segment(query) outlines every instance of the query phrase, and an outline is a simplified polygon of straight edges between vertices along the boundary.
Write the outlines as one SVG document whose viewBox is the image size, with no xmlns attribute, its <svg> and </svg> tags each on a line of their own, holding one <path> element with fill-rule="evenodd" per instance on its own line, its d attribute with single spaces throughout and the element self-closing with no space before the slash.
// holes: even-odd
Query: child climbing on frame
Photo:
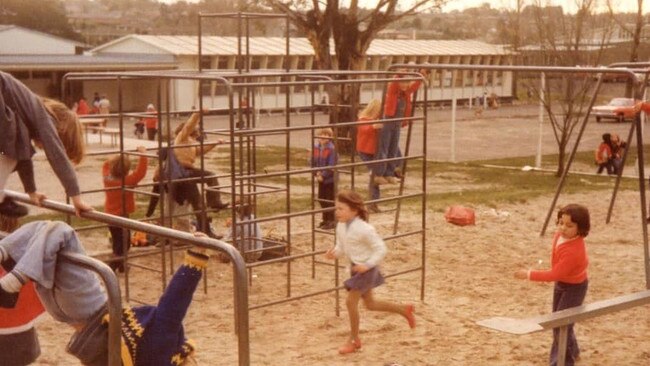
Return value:
<svg viewBox="0 0 650 366">
<path fill-rule="evenodd" d="M 514 278 L 533 281 L 555 282 L 552 308 L 554 312 L 582 305 L 588 288 L 588 281 L 587 270 L 589 262 L 584 239 L 588 234 L 590 229 L 590 216 L 587 208 L 577 204 L 569 204 L 558 210 L 557 221 L 558 228 L 552 240 L 551 265 L 551 270 L 540 270 L 522 269 L 515 272 Z M 572 323 L 568 328 L 565 366 L 573 366 L 579 357 L 580 351 L 574 331 L 574 327 Z M 553 341 L 549 357 L 550 365 L 555 366 L 558 362 L 558 348 L 559 328 L 554 328 L 553 333 Z"/>
<path fill-rule="evenodd" d="M 380 189 L 379 185 L 375 183 L 374 178 L 372 161 L 375 155 L 377 146 L 377 138 L 382 127 L 382 123 L 375 123 L 371 124 L 366 124 L 357 126 L 356 137 L 356 147 L 357 153 L 362 161 L 366 162 L 370 173 L 368 188 L 369 195 L 371 200 L 376 200 L 380 198 Z M 358 122 L 366 122 L 378 120 L 381 116 L 381 101 L 377 99 L 372 99 L 367 105 L 359 114 Z M 367 205 L 370 212 L 375 213 L 381 212 L 378 205 L 374 202 Z"/>
<path fill-rule="evenodd" d="M 36 221 L 25 225 L 0 241 L 0 263 L 9 273 L 0 279 L 0 307 L 13 308 L 19 298 L 19 291 L 28 279 L 33 281 L 45 308 L 55 320 L 69 324 L 76 329 L 67 347 L 67 351 L 79 359 L 84 365 L 103 366 L 108 362 L 107 320 L 107 296 L 94 272 L 57 259 L 59 253 L 86 253 L 73 228 L 62 222 Z M 157 366 L 187 365 L 193 362 L 194 344 L 185 338 L 182 322 L 192 301 L 193 296 L 209 258 L 201 249 L 195 248 L 186 252 L 183 264 L 178 268 L 156 306 L 124 307 L 121 321 L 122 346 L 121 355 L 123 365 Z M 201 233 L 194 233 L 201 238 L 206 236 Z"/>
<path fill-rule="evenodd" d="M 125 189 L 137 185 L 145 176 L 147 169 L 147 156 L 140 155 L 136 168 L 129 174 L 131 167 L 131 161 L 127 155 L 118 155 L 111 156 L 103 165 L 102 172 L 104 188 L 106 188 L 105 205 L 105 212 L 114 215 L 127 217 L 135 211 L 135 203 L 134 192 Z M 129 230 L 114 226 L 109 226 L 112 244 L 112 251 L 116 261 L 112 261 L 108 264 L 112 269 L 120 272 L 124 272 L 124 262 L 122 258 L 124 251 L 130 249 L 130 234 Z M 137 152 L 141 154 L 145 154 L 147 149 L 143 146 L 137 146 Z M 124 194 L 125 207 L 122 203 L 122 194 Z M 120 189 L 124 183 L 125 190 Z"/>
<path fill-rule="evenodd" d="M 81 200 L 79 185 L 72 163 L 79 164 L 84 155 L 84 145 L 81 125 L 78 120 L 77 115 L 60 102 L 37 96 L 22 83 L 9 74 L 0 71 L 0 151 L 0 213 L 12 217 L 19 217 L 27 214 L 27 208 L 6 197 L 4 191 L 9 175 L 16 169 L 19 174 L 25 190 L 36 205 L 47 197 L 37 191 L 31 158 L 35 153 L 32 143 L 43 150 L 51 166 L 64 188 L 66 193 L 71 199 L 77 213 L 93 209 Z"/>
<path fill-rule="evenodd" d="M 402 305 L 375 299 L 373 295 L 373 288 L 377 287 L 384 283 L 384 278 L 380 272 L 379 265 L 385 256 L 387 251 L 383 240 L 377 233 L 374 227 L 368 223 L 368 212 L 365 207 L 362 198 L 358 193 L 348 190 L 343 190 L 337 194 L 335 206 L 338 223 L 336 227 L 336 245 L 325 253 L 327 259 L 344 258 L 349 262 L 351 277 L 343 283 L 348 291 L 346 303 L 349 317 L 351 331 L 348 339 L 338 350 L 341 355 L 355 352 L 362 347 L 359 335 L 359 312 L 358 308 L 359 300 L 363 300 L 368 310 L 395 313 L 405 317 L 410 328 L 415 328 L 416 324 L 413 304 Z"/>
</svg>

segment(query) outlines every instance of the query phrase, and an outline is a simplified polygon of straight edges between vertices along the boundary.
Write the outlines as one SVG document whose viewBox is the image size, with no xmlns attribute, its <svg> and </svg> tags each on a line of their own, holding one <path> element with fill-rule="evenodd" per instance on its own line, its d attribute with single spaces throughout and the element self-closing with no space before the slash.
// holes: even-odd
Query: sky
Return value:
<svg viewBox="0 0 650 366">
<path fill-rule="evenodd" d="M 455 10 L 461 10 L 470 7 L 475 7 L 487 2 L 490 3 L 492 8 L 514 8 L 515 0 L 448 0 L 446 5 L 443 7 L 443 11 L 447 12 Z M 617 12 L 636 12 L 637 0 L 610 0 Z M 575 11 L 574 3 L 580 0 L 523 0 L 529 3 L 535 1 L 539 1 L 543 3 L 548 3 L 554 5 L 563 5 L 566 11 L 571 12 Z M 358 0 L 362 7 L 364 3 L 368 6 L 376 5 L 376 0 Z M 645 12 L 650 11 L 650 0 L 645 0 L 643 5 Z M 401 6 L 406 6 L 414 0 L 400 0 Z M 158 0 L 167 3 L 173 3 L 179 0 Z M 185 0 L 189 2 L 198 2 L 198 0 Z M 605 0 L 598 0 L 599 3 L 604 4 Z M 602 11 L 606 10 L 606 7 L 602 6 Z"/>
</svg>

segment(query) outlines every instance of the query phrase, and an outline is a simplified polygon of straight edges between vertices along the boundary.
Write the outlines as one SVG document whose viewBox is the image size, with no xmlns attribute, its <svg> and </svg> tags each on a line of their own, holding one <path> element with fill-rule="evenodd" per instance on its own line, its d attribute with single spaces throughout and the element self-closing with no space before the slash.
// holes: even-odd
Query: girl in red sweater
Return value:
<svg viewBox="0 0 650 366">
<path fill-rule="evenodd" d="M 134 186 L 138 184 L 145 176 L 147 168 L 147 160 L 146 156 L 140 156 L 138 164 L 133 172 L 129 174 L 131 163 L 127 156 L 123 155 L 115 155 L 107 160 L 104 164 L 102 170 L 104 187 L 110 189 L 106 191 L 105 212 L 111 214 L 126 217 L 135 210 L 135 205 L 134 192 L 124 190 L 124 196 L 125 208 L 122 204 L 122 195 L 123 193 L 121 189 L 123 181 L 125 187 Z M 130 245 L 130 235 L 129 230 L 114 226 L 109 226 L 112 240 L 112 248 L 114 256 L 121 257 Z M 115 270 L 124 271 L 123 261 L 121 260 L 108 264 Z M 146 148 L 142 146 L 138 146 L 137 151 L 142 154 L 146 153 Z"/>
<path fill-rule="evenodd" d="M 552 267 L 550 270 L 529 270 L 523 269 L 514 273 L 516 279 L 528 279 L 532 281 L 542 281 L 546 282 L 555 281 L 553 300 L 553 312 L 582 305 L 588 288 L 588 280 L 587 275 L 588 259 L 584 240 L 590 229 L 590 218 L 588 209 L 582 205 L 570 204 L 559 210 L 557 218 L 558 229 L 553 238 L 552 245 L 551 263 Z M 573 328 L 573 323 L 568 328 L 567 348 L 565 365 L 572 366 L 579 357 L 580 352 Z M 549 360 L 551 366 L 555 366 L 558 361 L 558 341 L 559 329 L 553 329 L 553 342 Z"/>
</svg>

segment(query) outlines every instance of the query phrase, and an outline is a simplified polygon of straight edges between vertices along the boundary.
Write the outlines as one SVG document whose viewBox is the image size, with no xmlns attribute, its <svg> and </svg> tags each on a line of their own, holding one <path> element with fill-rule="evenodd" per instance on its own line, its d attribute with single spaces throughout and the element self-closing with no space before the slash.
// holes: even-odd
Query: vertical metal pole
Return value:
<svg viewBox="0 0 650 366">
<path fill-rule="evenodd" d="M 456 136 L 455 138 L 456 130 L 456 114 L 457 102 L 455 93 L 452 89 L 452 103 L 451 126 L 451 154 L 450 159 L 452 163 L 456 163 L 456 148 L 455 144 Z"/>
<path fill-rule="evenodd" d="M 636 123 L 632 123 L 626 141 L 626 147 L 623 155 L 621 160 L 621 168 L 617 171 L 617 175 L 608 210 L 606 219 L 606 223 L 610 223 L 611 218 L 613 209 L 621 179 L 622 173 L 623 172 L 626 160 L 629 150 L 631 142 L 632 137 L 636 127 Z"/>
<path fill-rule="evenodd" d="M 547 213 L 543 227 L 540 233 L 540 237 L 544 235 L 555 207 L 561 191 L 563 187 L 574 159 L 583 134 L 590 116 L 590 112 L 594 104 L 602 83 L 603 78 L 603 74 L 601 74 L 598 80 L 593 94 L 587 109 L 587 112 L 584 117 L 581 125 L 574 145 L 559 182 L 558 183 L 555 194 L 550 207 Z"/>
<path fill-rule="evenodd" d="M 646 289 L 650 289 L 650 268 L 649 257 L 648 236 L 647 213 L 647 204 L 645 186 L 644 158 L 643 145 L 643 138 L 642 133 L 637 133 L 637 145 L 638 167 L 639 174 L 638 174 L 640 198 L 641 200 L 641 216 L 643 237 L 644 253 L 644 263 L 646 282 Z M 640 115 L 636 115 L 635 122 L 637 125 L 637 131 L 641 131 L 641 119 Z"/>
<path fill-rule="evenodd" d="M 567 349 L 568 327 L 566 325 L 559 328 L 558 348 L 557 355 L 558 359 L 557 360 L 557 366 L 565 366 L 566 354 Z"/>
<path fill-rule="evenodd" d="M 539 117 L 538 138 L 538 142 L 536 160 L 535 164 L 536 168 L 542 168 L 542 157 L 543 135 L 544 111 L 544 104 L 546 81 L 545 74 L 543 71 L 540 75 L 540 86 L 539 99 L 540 97 L 539 106 Z"/>
</svg>

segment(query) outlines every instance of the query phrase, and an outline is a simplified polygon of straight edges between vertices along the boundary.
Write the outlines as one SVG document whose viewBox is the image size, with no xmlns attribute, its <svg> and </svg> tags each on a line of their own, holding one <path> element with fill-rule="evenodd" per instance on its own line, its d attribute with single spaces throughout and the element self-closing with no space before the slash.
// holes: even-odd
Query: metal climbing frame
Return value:
<svg viewBox="0 0 650 366">
<path fill-rule="evenodd" d="M 196 237 L 191 234 L 156 225 L 94 211 L 87 211 L 80 215 L 85 219 L 133 230 L 137 230 L 160 237 L 224 253 L 230 260 L 233 265 L 234 304 L 238 310 L 235 315 L 235 325 L 238 337 L 238 365 L 245 366 L 250 365 L 249 330 L 248 299 L 248 292 L 245 263 L 241 255 L 231 246 L 214 239 Z M 105 283 L 109 300 L 109 312 L 110 316 L 109 333 L 109 365 L 120 365 L 120 336 L 121 302 L 119 286 L 114 273 L 106 266 L 89 257 L 77 255 L 64 255 L 63 259 L 97 272 Z M 72 206 L 45 199 L 42 203 L 43 208 L 71 215 L 76 213 Z M 28 195 L 6 190 L 5 194 L 13 199 L 28 204 L 33 204 Z"/>
<path fill-rule="evenodd" d="M 391 68 L 418 69 L 453 70 L 452 78 L 456 78 L 456 71 L 462 70 L 483 71 L 511 71 L 566 74 L 597 75 L 598 78 L 588 105 L 587 112 L 584 116 L 580 125 L 576 141 L 569 156 L 567 163 L 557 186 L 556 191 L 541 231 L 540 236 L 544 234 L 554 210 L 560 193 L 563 187 L 575 156 L 590 115 L 590 113 L 600 89 L 605 74 L 617 74 L 625 76 L 634 83 L 635 98 L 640 99 L 644 94 L 650 71 L 648 63 L 640 63 L 624 64 L 612 64 L 607 68 L 581 67 L 563 67 L 475 65 L 441 64 L 434 65 L 426 64 L 419 65 L 407 64 L 392 65 Z M 637 155 L 639 177 L 638 175 L 644 251 L 644 264 L 646 279 L 646 288 L 650 288 L 650 254 L 648 239 L 648 231 L 646 219 L 647 215 L 647 207 L 645 190 L 643 144 L 642 127 L 640 115 L 637 115 L 628 135 L 627 143 L 629 147 L 634 131 L 636 131 Z M 619 172 L 616 184 L 614 188 L 608 215 L 608 220 L 618 187 L 621 172 Z M 636 74 L 644 75 L 644 81 L 639 80 Z"/>
</svg>

